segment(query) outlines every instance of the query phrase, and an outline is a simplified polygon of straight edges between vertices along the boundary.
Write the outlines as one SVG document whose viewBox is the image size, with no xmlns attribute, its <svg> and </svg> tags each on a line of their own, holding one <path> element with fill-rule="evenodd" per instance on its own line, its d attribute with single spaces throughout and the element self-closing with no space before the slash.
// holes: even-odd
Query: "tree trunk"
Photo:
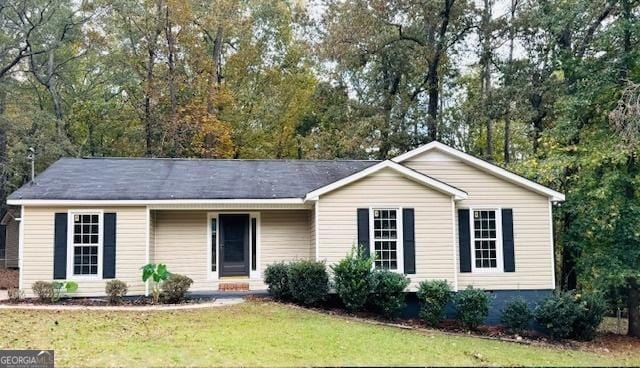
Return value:
<svg viewBox="0 0 640 368">
<path fill-rule="evenodd" d="M 165 34 L 168 50 L 167 60 L 168 68 L 168 87 L 170 99 L 170 116 L 168 129 L 165 129 L 165 132 L 163 140 L 163 148 L 168 136 L 169 143 L 171 141 L 171 157 L 179 154 L 178 149 L 179 144 L 176 138 L 175 133 L 177 129 L 176 123 L 177 111 L 177 98 L 175 80 L 175 40 L 173 34 L 169 8 L 167 5 L 165 17 L 166 23 L 165 30 Z"/>
<path fill-rule="evenodd" d="M 627 300 L 628 312 L 628 336 L 636 337 L 640 337 L 640 285 L 636 277 L 627 277 L 628 289 L 628 296 Z"/>
<path fill-rule="evenodd" d="M 509 34 L 509 49 L 507 65 L 507 71 L 505 77 L 505 85 L 508 93 L 510 94 L 512 89 L 513 62 L 514 46 L 516 31 L 514 21 L 518 4 L 518 0 L 511 0 Z M 510 151 L 511 105 L 511 100 L 507 98 L 506 103 L 504 120 L 505 118 L 505 126 L 503 148 L 504 162 L 507 166 L 511 161 Z"/>
<path fill-rule="evenodd" d="M 7 194 L 6 188 L 8 177 L 7 169 L 8 157 L 7 152 L 8 148 L 7 139 L 7 126 L 3 122 L 1 118 L 4 113 L 5 109 L 5 103 L 6 93 L 2 90 L 0 90 L 0 212 L 5 209 L 5 206 Z"/>
<path fill-rule="evenodd" d="M 153 153 L 154 123 L 153 118 L 152 95 L 154 94 L 154 70 L 156 59 L 156 54 L 157 40 L 162 31 L 163 26 L 161 21 L 162 13 L 162 0 L 156 0 L 156 28 L 152 32 L 149 42 L 147 46 L 146 85 L 144 97 L 143 101 L 144 117 L 146 140 L 145 154 L 152 157 Z"/>
<path fill-rule="evenodd" d="M 481 89 L 482 99 L 484 103 L 486 124 L 486 142 L 485 157 L 490 160 L 493 158 L 493 125 L 491 87 L 491 62 L 492 58 L 491 41 L 492 36 L 491 27 L 492 0 L 484 0 L 484 6 L 481 25 L 481 41 L 482 47 L 480 60 L 481 68 Z"/>
<path fill-rule="evenodd" d="M 213 114 L 218 112 L 215 104 L 216 100 L 222 80 L 221 66 L 222 48 L 224 28 L 220 26 L 216 29 L 215 39 L 209 41 L 213 42 L 212 56 L 211 54 L 212 62 L 212 69 L 209 82 L 209 93 L 207 97 L 207 109 L 209 113 Z"/>
<path fill-rule="evenodd" d="M 443 9 L 440 14 L 441 18 L 441 23 L 437 38 L 437 42 L 433 57 L 429 64 L 426 82 L 427 80 L 428 104 L 427 117 L 428 141 L 433 141 L 438 139 L 438 124 L 437 124 L 439 100 L 439 71 L 440 63 L 447 46 L 447 31 L 451 14 L 451 10 L 454 4 L 455 0 L 445 0 Z"/>
</svg>

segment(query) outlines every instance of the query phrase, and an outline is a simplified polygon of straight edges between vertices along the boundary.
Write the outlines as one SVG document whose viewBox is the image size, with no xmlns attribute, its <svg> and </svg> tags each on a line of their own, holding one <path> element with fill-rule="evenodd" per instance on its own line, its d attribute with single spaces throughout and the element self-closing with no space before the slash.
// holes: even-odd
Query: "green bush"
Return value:
<svg viewBox="0 0 640 368">
<path fill-rule="evenodd" d="M 115 279 L 106 283 L 105 288 L 105 292 L 107 296 L 109 303 L 113 304 L 117 304 L 121 303 L 122 299 L 126 295 L 128 291 L 128 287 L 126 283 L 120 280 Z"/>
<path fill-rule="evenodd" d="M 39 301 L 44 302 L 49 302 L 52 300 L 54 292 L 53 287 L 53 283 L 49 282 L 41 281 L 36 281 L 32 286 L 32 291 L 37 297 Z"/>
<path fill-rule="evenodd" d="M 446 305 L 451 301 L 452 291 L 450 284 L 445 280 L 433 280 L 431 281 L 423 281 L 419 283 L 417 294 L 420 305 L 420 317 L 429 325 L 433 326 L 439 323 L 444 317 Z"/>
<path fill-rule="evenodd" d="M 167 279 L 161 284 L 162 294 L 163 301 L 167 303 L 178 303 L 184 300 L 189 289 L 193 282 L 192 279 L 184 275 L 173 273 L 171 273 Z"/>
<path fill-rule="evenodd" d="M 375 287 L 372 272 L 372 258 L 357 249 L 353 249 L 348 255 L 338 263 L 331 266 L 334 276 L 334 280 L 333 284 L 336 292 L 339 297 L 348 311 L 353 312 L 358 311 L 363 309 Z"/>
<path fill-rule="evenodd" d="M 310 306 L 317 305 L 324 301 L 327 297 L 329 289 L 329 277 L 324 263 L 307 260 L 301 260 L 290 263 L 288 272 L 289 288 L 291 296 L 294 301 L 303 305 Z"/>
<path fill-rule="evenodd" d="M 551 337 L 555 339 L 563 339 L 571 336 L 574 324 L 578 316 L 579 312 L 578 304 L 575 302 L 573 294 L 568 292 L 558 292 L 540 302 L 534 311 L 535 321 L 545 328 Z"/>
<path fill-rule="evenodd" d="M 527 329 L 533 317 L 533 313 L 524 299 L 520 298 L 516 298 L 509 303 L 502 311 L 501 322 L 506 328 L 513 332 L 520 333 Z"/>
<path fill-rule="evenodd" d="M 369 303 L 374 310 L 388 318 L 397 318 L 406 306 L 405 300 L 406 294 L 404 291 L 411 281 L 408 278 L 399 273 L 387 270 L 378 270 L 373 273 L 373 278 L 374 290 L 370 297 Z"/>
<path fill-rule="evenodd" d="M 155 304 L 159 303 L 161 292 L 161 284 L 169 278 L 170 274 L 166 265 L 161 263 L 159 264 L 150 263 L 141 267 L 142 275 L 142 281 L 146 282 L 150 281 L 151 285 L 152 295 L 154 305 Z"/>
<path fill-rule="evenodd" d="M 279 300 L 287 300 L 291 298 L 290 289 L 288 278 L 289 268 L 289 264 L 282 262 L 274 263 L 267 266 L 264 272 L 264 276 L 265 282 L 268 286 L 268 291 L 270 295 Z"/>
<path fill-rule="evenodd" d="M 488 315 L 490 302 L 488 293 L 481 289 L 476 289 L 470 286 L 465 289 L 458 292 L 454 298 L 456 313 L 456 319 L 460 322 L 467 328 L 474 329 L 479 325 L 483 323 Z"/>
<path fill-rule="evenodd" d="M 77 283 L 73 281 L 55 281 L 51 282 L 37 281 L 32 285 L 32 289 L 34 293 L 40 301 L 45 302 L 49 302 L 53 303 L 58 302 L 63 292 L 71 293 L 77 291 L 78 287 Z"/>
<path fill-rule="evenodd" d="M 595 336 L 595 332 L 602 321 L 607 309 L 607 304 L 601 294 L 595 293 L 586 293 L 578 296 L 575 300 L 577 305 L 578 313 L 572 327 L 572 337 L 580 340 L 591 341 Z"/>
</svg>

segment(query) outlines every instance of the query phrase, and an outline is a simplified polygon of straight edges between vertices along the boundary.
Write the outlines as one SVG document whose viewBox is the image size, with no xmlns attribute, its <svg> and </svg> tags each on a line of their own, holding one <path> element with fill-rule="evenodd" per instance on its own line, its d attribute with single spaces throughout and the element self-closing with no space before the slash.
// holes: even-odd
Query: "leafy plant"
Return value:
<svg viewBox="0 0 640 368">
<path fill-rule="evenodd" d="M 502 311 L 501 322 L 506 328 L 513 332 L 520 333 L 527 329 L 533 317 L 533 313 L 526 302 L 523 298 L 516 298 L 509 303 Z"/>
<path fill-rule="evenodd" d="M 286 300 L 291 298 L 290 286 L 288 277 L 289 269 L 289 265 L 284 262 L 277 262 L 267 266 L 264 272 L 264 276 L 265 282 L 268 286 L 268 291 L 270 295 L 279 300 Z"/>
<path fill-rule="evenodd" d="M 115 279 L 106 283 L 105 288 L 105 292 L 107 296 L 109 303 L 114 304 L 119 304 L 122 300 L 123 297 L 127 295 L 128 289 L 128 285 L 124 282 L 120 280 Z"/>
<path fill-rule="evenodd" d="M 411 281 L 406 277 L 399 273 L 387 270 L 378 270 L 373 273 L 374 292 L 370 296 L 370 303 L 376 311 L 382 314 L 387 318 L 395 318 L 399 316 L 406 305 L 405 300 L 405 290 Z"/>
<path fill-rule="evenodd" d="M 451 301 L 452 293 L 452 289 L 449 283 L 445 280 L 434 280 L 430 281 L 423 281 L 419 283 L 417 294 L 420 304 L 420 317 L 429 325 L 433 326 L 439 323 L 444 317 L 446 305 Z"/>
<path fill-rule="evenodd" d="M 346 257 L 336 264 L 331 266 L 334 276 L 333 284 L 336 292 L 342 301 L 348 311 L 352 312 L 362 310 L 369 298 L 369 294 L 373 292 L 375 287 L 372 271 L 373 263 L 371 257 L 363 252 L 359 248 L 353 249 Z"/>
<path fill-rule="evenodd" d="M 535 320 L 546 329 L 550 336 L 555 339 L 563 339 L 571 336 L 574 324 L 578 316 L 579 312 L 578 306 L 574 299 L 573 294 L 568 292 L 556 292 L 551 296 L 543 300 L 537 307 L 534 312 Z"/>
<path fill-rule="evenodd" d="M 63 292 L 70 293 L 76 292 L 78 288 L 78 284 L 73 281 L 69 281 L 61 282 L 55 281 L 52 283 L 53 295 L 50 301 L 57 302 L 60 298 Z"/>
<path fill-rule="evenodd" d="M 576 338 L 576 339 L 588 341 L 593 340 L 596 330 L 602 321 L 607 308 L 606 302 L 600 293 L 595 293 L 579 294 L 575 300 L 577 304 L 578 313 L 572 327 L 572 337 Z"/>
<path fill-rule="evenodd" d="M 192 279 L 184 275 L 172 273 L 165 282 L 163 282 L 161 286 L 162 292 L 162 297 L 166 302 L 171 303 L 176 303 L 180 302 L 185 299 L 187 293 L 189 289 L 193 282 Z"/>
<path fill-rule="evenodd" d="M 458 292 L 454 299 L 456 311 L 456 319 L 460 322 L 467 328 L 474 329 L 479 325 L 484 322 L 488 315 L 490 302 L 488 294 L 484 290 L 474 288 L 470 286 L 465 289 Z"/>
<path fill-rule="evenodd" d="M 165 264 L 159 264 L 149 263 L 142 267 L 141 266 L 142 274 L 142 281 L 144 282 L 151 281 L 151 284 L 153 301 L 155 304 L 159 303 L 161 293 L 161 289 L 160 287 L 161 283 L 168 279 L 170 273 L 169 273 Z"/>
<path fill-rule="evenodd" d="M 303 305 L 311 306 L 316 305 L 326 300 L 329 289 L 329 279 L 324 262 L 319 262 L 307 260 L 301 260 L 290 263 L 289 268 L 288 277 L 291 295 L 293 300 Z"/>
</svg>

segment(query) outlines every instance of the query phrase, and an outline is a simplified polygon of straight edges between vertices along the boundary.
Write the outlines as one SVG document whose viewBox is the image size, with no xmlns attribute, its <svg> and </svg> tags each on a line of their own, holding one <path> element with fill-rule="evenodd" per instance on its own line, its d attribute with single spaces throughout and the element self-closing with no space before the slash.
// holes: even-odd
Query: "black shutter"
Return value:
<svg viewBox="0 0 640 368">
<path fill-rule="evenodd" d="M 252 261 L 251 262 L 251 269 L 255 271 L 257 268 L 257 219 L 255 218 L 251 218 L 251 248 L 252 246 L 251 257 Z"/>
<path fill-rule="evenodd" d="M 360 251 L 365 254 L 369 254 L 369 208 L 358 208 L 357 211 L 357 226 L 358 246 L 360 247 Z"/>
<path fill-rule="evenodd" d="M 502 209 L 502 220 L 503 254 L 503 264 L 505 272 L 515 272 L 514 240 L 513 227 L 513 209 Z"/>
<path fill-rule="evenodd" d="M 68 225 L 67 221 L 68 217 L 67 213 L 55 213 L 54 230 L 54 272 L 53 279 L 66 279 L 67 263 L 67 225 Z"/>
<path fill-rule="evenodd" d="M 402 210 L 403 232 L 403 245 L 404 267 L 404 274 L 416 274 L 415 257 L 415 241 L 414 208 L 405 208 Z"/>
<path fill-rule="evenodd" d="M 459 243 L 460 272 L 466 273 L 471 272 L 471 253 L 470 234 L 469 213 L 469 209 L 459 209 L 458 212 Z"/>
<path fill-rule="evenodd" d="M 116 213 L 104 213 L 103 236 L 103 279 L 111 279 L 115 278 L 116 270 Z"/>
</svg>

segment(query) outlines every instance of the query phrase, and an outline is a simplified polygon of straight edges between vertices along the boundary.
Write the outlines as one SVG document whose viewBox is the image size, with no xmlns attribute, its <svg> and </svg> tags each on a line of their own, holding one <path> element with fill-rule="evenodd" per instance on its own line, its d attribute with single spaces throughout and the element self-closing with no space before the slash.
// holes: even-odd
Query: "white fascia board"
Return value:
<svg viewBox="0 0 640 368">
<path fill-rule="evenodd" d="M 372 174 L 386 168 L 394 170 L 404 176 L 429 187 L 452 196 L 457 200 L 466 199 L 468 194 L 463 191 L 439 181 L 422 174 L 404 166 L 389 160 L 386 160 L 337 181 L 308 193 L 305 198 L 306 201 L 311 201 L 318 200 L 320 196 Z"/>
<path fill-rule="evenodd" d="M 170 204 L 216 205 L 221 204 L 244 204 L 248 205 L 259 204 L 304 204 L 304 199 L 300 198 L 281 198 L 277 199 L 219 199 L 215 200 L 203 199 L 182 199 L 160 200 L 52 200 L 30 199 L 16 199 L 7 201 L 7 205 L 50 206 L 54 206 L 58 205 L 65 206 L 95 206 L 99 205 L 128 206 L 140 206 Z"/>
<path fill-rule="evenodd" d="M 395 162 L 400 163 L 425 152 L 436 149 L 449 154 L 473 166 L 518 185 L 522 186 L 540 194 L 547 196 L 554 202 L 560 202 L 565 200 L 565 195 L 561 193 L 506 170 L 502 168 L 468 154 L 448 146 L 442 143 L 435 141 L 400 155 L 391 160 Z"/>
</svg>

